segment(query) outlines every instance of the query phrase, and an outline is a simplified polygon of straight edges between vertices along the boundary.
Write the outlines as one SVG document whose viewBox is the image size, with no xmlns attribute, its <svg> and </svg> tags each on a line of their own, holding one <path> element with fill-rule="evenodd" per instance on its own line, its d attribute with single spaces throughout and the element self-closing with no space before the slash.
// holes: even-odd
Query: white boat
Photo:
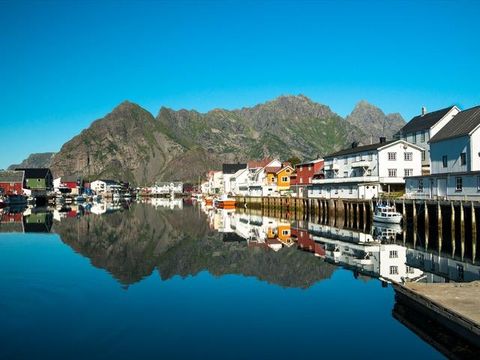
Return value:
<svg viewBox="0 0 480 360">
<path fill-rule="evenodd" d="M 373 222 L 379 222 L 397 224 L 401 223 L 403 218 L 402 214 L 396 211 L 395 206 L 388 204 L 377 204 L 375 211 L 373 215 Z"/>
</svg>

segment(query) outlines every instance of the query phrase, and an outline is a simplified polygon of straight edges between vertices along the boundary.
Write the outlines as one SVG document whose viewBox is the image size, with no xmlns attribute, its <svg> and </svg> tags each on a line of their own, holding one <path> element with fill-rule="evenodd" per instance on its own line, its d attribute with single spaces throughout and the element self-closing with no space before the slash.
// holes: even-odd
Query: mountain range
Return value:
<svg viewBox="0 0 480 360">
<path fill-rule="evenodd" d="M 328 106 L 317 103 L 302 95 L 294 96 L 281 96 L 273 100 L 252 107 L 235 110 L 215 109 L 203 114 L 194 110 L 178 110 L 162 107 L 156 117 L 138 105 L 128 101 L 122 102 L 104 117 L 95 121 L 86 129 L 63 145 L 60 151 L 55 154 L 51 162 L 51 167 L 55 176 L 82 176 L 86 178 L 109 178 L 120 179 L 139 185 L 150 184 L 159 180 L 197 181 L 210 169 L 220 169 L 223 162 L 242 162 L 252 159 L 258 159 L 268 156 L 286 159 L 295 156 L 303 160 L 312 159 L 343 148 L 355 141 L 365 144 L 378 141 L 379 136 L 390 137 L 405 124 L 400 114 L 385 114 L 381 109 L 361 100 L 345 119 L 332 111 Z"/>
</svg>

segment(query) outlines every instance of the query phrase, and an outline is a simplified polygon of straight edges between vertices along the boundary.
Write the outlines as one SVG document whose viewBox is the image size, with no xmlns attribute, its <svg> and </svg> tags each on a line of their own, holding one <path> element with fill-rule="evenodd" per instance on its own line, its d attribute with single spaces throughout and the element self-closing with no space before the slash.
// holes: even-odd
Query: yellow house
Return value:
<svg viewBox="0 0 480 360">
<path fill-rule="evenodd" d="M 280 223 L 278 226 L 277 230 L 278 234 L 277 236 L 279 241 L 283 244 L 289 247 L 293 245 L 294 241 L 292 240 L 291 233 L 291 225 L 288 223 Z"/>
<path fill-rule="evenodd" d="M 293 174 L 294 170 L 290 165 L 289 165 L 282 167 L 276 174 L 277 187 L 278 191 L 282 191 L 289 190 L 290 188 L 290 176 Z"/>
</svg>

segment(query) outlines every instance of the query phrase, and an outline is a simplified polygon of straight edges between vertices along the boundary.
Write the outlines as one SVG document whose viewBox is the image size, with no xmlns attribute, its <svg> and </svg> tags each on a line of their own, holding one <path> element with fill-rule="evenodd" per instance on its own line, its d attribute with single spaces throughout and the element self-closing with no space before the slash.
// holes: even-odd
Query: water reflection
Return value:
<svg viewBox="0 0 480 360">
<path fill-rule="evenodd" d="M 132 284 L 151 274 L 157 268 L 162 279 L 167 279 L 175 275 L 188 276 L 206 270 L 216 275 L 233 273 L 256 277 L 282 286 L 307 287 L 330 276 L 338 265 L 351 270 L 355 277 L 362 275 L 380 279 L 386 282 L 420 281 L 425 282 L 471 281 L 480 279 L 480 267 L 475 262 L 456 258 L 432 249 L 412 245 L 400 225 L 375 225 L 366 232 L 350 228 L 340 228 L 318 223 L 309 219 L 293 220 L 265 216 L 259 211 L 247 211 L 223 210 L 178 199 L 163 199 L 146 200 L 141 203 L 121 202 L 104 202 L 81 204 L 60 205 L 55 208 L 8 208 L 1 211 L 0 232 L 54 232 L 59 234 L 63 242 L 90 259 L 93 265 L 107 270 L 122 284 Z"/>
</svg>

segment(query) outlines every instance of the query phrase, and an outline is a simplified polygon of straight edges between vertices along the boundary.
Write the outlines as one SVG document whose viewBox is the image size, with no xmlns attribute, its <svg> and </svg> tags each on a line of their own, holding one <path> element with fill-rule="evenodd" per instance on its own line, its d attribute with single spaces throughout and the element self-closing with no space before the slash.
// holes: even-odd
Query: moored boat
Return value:
<svg viewBox="0 0 480 360">
<path fill-rule="evenodd" d="M 403 218 L 402 214 L 396 211 L 395 206 L 388 203 L 381 203 L 376 206 L 373 216 L 373 221 L 376 222 L 388 223 L 393 224 L 400 224 Z"/>
<path fill-rule="evenodd" d="M 235 207 L 235 199 L 228 197 L 228 195 L 222 195 L 219 199 L 215 199 L 214 202 L 215 207 L 223 209 L 234 209 Z"/>
</svg>

